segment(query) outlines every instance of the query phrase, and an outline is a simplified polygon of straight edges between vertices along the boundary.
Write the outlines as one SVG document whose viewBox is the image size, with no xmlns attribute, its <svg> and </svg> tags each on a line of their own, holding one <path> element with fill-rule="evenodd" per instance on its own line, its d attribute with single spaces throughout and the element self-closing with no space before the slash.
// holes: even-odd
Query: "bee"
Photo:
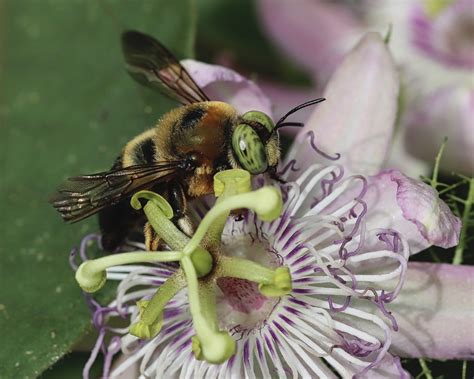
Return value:
<svg viewBox="0 0 474 379">
<path fill-rule="evenodd" d="M 240 115 L 232 105 L 218 101 L 211 101 L 180 63 L 162 44 L 152 37 L 136 31 L 128 31 L 122 34 L 122 46 L 128 72 L 139 83 L 152 87 L 180 102 L 182 106 L 171 110 L 160 118 L 155 127 L 140 134 L 127 143 L 110 170 L 104 172 L 68 178 L 55 192 L 50 201 L 65 221 L 74 223 L 98 213 L 103 246 L 106 251 L 115 251 L 137 226 L 142 228 L 145 223 L 144 216 L 129 206 L 130 197 L 136 192 L 145 189 L 152 190 L 164 196 L 174 209 L 173 221 L 185 234 L 191 234 L 194 229 L 188 214 L 188 200 L 213 193 L 213 175 L 220 171 L 233 168 L 240 168 L 248 171 L 253 175 L 267 173 L 276 179 L 276 168 L 280 158 L 280 151 L 278 129 L 283 126 L 302 126 L 301 123 L 284 122 L 288 116 L 301 108 L 324 100 L 316 99 L 295 107 L 275 124 L 269 116 L 259 111 L 250 111 Z M 156 250 L 158 239 L 149 224 L 144 226 L 147 249 Z"/>
</svg>

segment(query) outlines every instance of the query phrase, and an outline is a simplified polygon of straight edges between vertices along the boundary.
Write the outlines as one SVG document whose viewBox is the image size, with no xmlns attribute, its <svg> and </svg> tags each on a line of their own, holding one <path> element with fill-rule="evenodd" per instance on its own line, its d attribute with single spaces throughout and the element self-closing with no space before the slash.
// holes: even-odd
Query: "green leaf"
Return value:
<svg viewBox="0 0 474 379">
<path fill-rule="evenodd" d="M 53 366 L 41 374 L 40 379 L 53 379 L 76 378 L 80 377 L 80 374 L 89 357 L 89 353 L 83 352 L 76 352 L 67 355 L 61 359 Z M 101 374 L 102 367 L 99 363 L 95 365 L 91 371 L 90 376 L 92 378 L 99 378 Z"/>
<path fill-rule="evenodd" d="M 118 1 L 11 0 L 0 2 L 0 161 L 2 165 L 0 181 L 1 200 L 0 251 L 0 327 L 2 343 L 0 347 L 0 378 L 34 378 L 65 354 L 91 324 L 88 310 L 68 263 L 70 246 L 78 244 L 84 233 L 98 230 L 95 218 L 71 226 L 65 224 L 47 201 L 57 185 L 66 177 L 109 169 L 126 142 L 139 133 L 154 125 L 161 114 L 174 104 L 146 89 L 142 89 L 126 74 L 120 49 L 120 33 L 126 29 L 135 29 L 151 34 L 159 39 L 180 57 L 192 56 L 195 21 L 192 0 Z"/>
<path fill-rule="evenodd" d="M 251 72 L 259 77 L 270 78 L 285 83 L 303 86 L 309 86 L 311 81 L 308 75 L 300 67 L 273 45 L 271 41 L 267 38 L 260 23 L 255 0 L 197 0 L 199 16 L 198 21 L 197 48 L 198 60 L 211 61 L 223 56 L 228 56 L 234 65 Z"/>
</svg>

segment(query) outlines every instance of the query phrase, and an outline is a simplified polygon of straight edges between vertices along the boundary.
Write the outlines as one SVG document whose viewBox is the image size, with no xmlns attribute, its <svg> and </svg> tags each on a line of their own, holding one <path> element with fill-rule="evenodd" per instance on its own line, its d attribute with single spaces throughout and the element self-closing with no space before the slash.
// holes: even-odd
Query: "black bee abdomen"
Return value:
<svg viewBox="0 0 474 379">
<path fill-rule="evenodd" d="M 140 213 L 134 210 L 130 205 L 130 199 L 125 199 L 117 204 L 103 209 L 99 214 L 99 224 L 102 236 L 102 243 L 103 247 L 106 251 L 113 252 L 117 250 L 117 248 L 121 246 L 132 230 L 140 224 L 140 220 L 144 217 Z"/>
<path fill-rule="evenodd" d="M 206 111 L 200 108 L 194 107 L 185 112 L 181 120 L 181 124 L 182 128 L 187 129 L 194 128 L 199 122 L 206 113 Z"/>
<path fill-rule="evenodd" d="M 155 145 L 152 139 L 150 138 L 151 139 L 147 139 L 140 144 L 140 148 L 142 157 L 144 162 L 151 164 L 154 162 L 155 150 Z"/>
</svg>

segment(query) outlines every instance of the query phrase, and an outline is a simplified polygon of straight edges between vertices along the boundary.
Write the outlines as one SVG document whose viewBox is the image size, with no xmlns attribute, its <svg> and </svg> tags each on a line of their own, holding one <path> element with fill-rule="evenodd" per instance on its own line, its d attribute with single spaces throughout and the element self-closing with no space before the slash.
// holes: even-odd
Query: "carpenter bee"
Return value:
<svg viewBox="0 0 474 379">
<path fill-rule="evenodd" d="M 276 177 L 276 168 L 280 158 L 278 128 L 284 126 L 303 126 L 299 123 L 284 122 L 287 117 L 302 107 L 318 103 L 325 99 L 316 99 L 300 105 L 289 112 L 275 124 L 268 115 L 258 111 L 250 111 L 241 115 L 229 104 L 217 101 L 211 101 L 180 63 L 165 47 L 152 37 L 136 31 L 127 31 L 122 36 L 122 46 L 128 72 L 135 79 L 141 83 L 155 88 L 181 103 L 181 107 L 173 109 L 161 117 L 155 127 L 133 138 L 125 147 L 109 171 L 69 178 L 55 192 L 50 201 L 66 222 L 78 222 L 98 212 L 104 250 L 114 251 L 122 244 L 131 231 L 145 223 L 144 217 L 129 206 L 130 197 L 139 190 L 149 189 L 163 195 L 174 209 L 174 222 L 184 233 L 191 234 L 193 229 L 188 215 L 187 200 L 213 193 L 213 177 L 216 172 L 232 168 L 242 168 L 253 174 L 269 173 L 272 177 Z M 147 246 L 150 250 L 156 249 L 158 239 L 149 225 L 145 225 L 145 238 Z"/>
</svg>

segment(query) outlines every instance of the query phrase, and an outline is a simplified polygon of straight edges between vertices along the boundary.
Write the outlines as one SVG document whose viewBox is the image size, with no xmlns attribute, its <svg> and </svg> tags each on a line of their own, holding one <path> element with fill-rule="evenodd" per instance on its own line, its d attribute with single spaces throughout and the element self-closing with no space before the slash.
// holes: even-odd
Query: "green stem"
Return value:
<svg viewBox="0 0 474 379">
<path fill-rule="evenodd" d="M 214 177 L 214 191 L 217 198 L 216 204 L 220 203 L 230 196 L 251 192 L 251 178 L 250 173 L 244 170 L 236 169 L 227 170 L 217 173 Z M 218 215 L 209 227 L 207 234 L 209 243 L 218 245 L 229 214 L 229 212 Z"/>
<path fill-rule="evenodd" d="M 208 325 L 209 329 L 210 329 L 216 332 L 218 331 L 218 322 L 216 308 L 216 289 L 214 281 L 209 281 L 207 282 L 201 282 L 199 288 L 199 296 L 201 307 L 202 316 Z"/>
<path fill-rule="evenodd" d="M 106 269 L 109 267 L 133 263 L 150 262 L 164 262 L 179 261 L 184 254 L 181 252 L 171 251 L 173 252 L 158 252 L 154 253 L 148 252 L 137 252 L 121 253 L 86 261 L 81 264 L 76 272 L 75 276 L 76 280 L 84 291 L 91 293 L 95 292 L 102 288 L 106 281 Z"/>
<path fill-rule="evenodd" d="M 217 274 L 220 277 L 230 277 L 249 280 L 261 284 L 267 284 L 272 283 L 274 276 L 274 271 L 263 266 L 255 262 L 249 260 L 233 257 L 221 256 L 220 261 L 219 270 Z"/>
<path fill-rule="evenodd" d="M 467 226 L 470 216 L 472 205 L 474 201 L 474 178 L 469 180 L 469 189 L 467 199 L 464 203 L 464 207 L 462 219 L 462 227 L 458 245 L 456 247 L 452 264 L 457 265 L 462 264 L 463 260 L 463 253 L 465 248 L 467 232 L 468 228 Z"/>
<path fill-rule="evenodd" d="M 163 325 L 164 318 L 163 313 L 164 308 L 167 303 L 179 290 L 185 286 L 185 282 L 182 271 L 179 271 L 162 284 L 150 301 L 146 300 L 141 300 L 136 303 L 139 309 L 139 320 L 130 326 L 129 333 L 143 339 L 149 339 L 155 337 L 160 332 Z"/>
<path fill-rule="evenodd" d="M 165 306 L 176 294 L 180 290 L 185 287 L 186 283 L 185 279 L 182 272 L 183 271 L 179 271 L 169 278 L 159 287 L 157 291 L 147 305 L 139 320 L 146 324 L 152 324 L 160 315 L 162 313 Z"/>
<path fill-rule="evenodd" d="M 183 257 L 183 253 L 179 251 L 153 252 L 146 252 L 141 251 L 137 252 L 128 252 L 111 255 L 84 262 L 88 264 L 87 272 L 94 272 L 102 271 L 110 267 L 134 263 L 140 263 L 147 262 L 151 263 L 158 262 L 171 262 L 178 261 Z"/>
<path fill-rule="evenodd" d="M 172 249 L 181 251 L 190 239 L 186 236 L 170 221 L 173 217 L 173 210 L 170 204 L 160 195 L 154 192 L 145 190 L 135 193 L 131 198 L 130 203 L 133 208 L 137 210 L 142 209 L 140 199 L 148 200 L 146 204 L 143 208 L 144 212 L 155 231 Z"/>
<path fill-rule="evenodd" d="M 215 310 L 215 297 L 214 290 L 209 287 L 214 284 L 205 285 L 201 283 L 201 287 L 208 287 L 199 293 L 199 287 L 197 275 L 190 257 L 184 256 L 181 262 L 187 281 L 190 310 L 196 335 L 193 339 L 193 351 L 198 359 L 204 359 L 210 363 L 221 363 L 230 358 L 235 352 L 235 341 L 231 338 L 227 332 L 218 330 L 217 316 Z"/>
<path fill-rule="evenodd" d="M 202 312 L 201 305 L 199 301 L 198 280 L 196 272 L 193 264 L 190 257 L 184 256 L 181 261 L 181 265 L 184 271 L 185 272 L 189 296 L 190 310 L 193 320 L 195 320 L 195 317 L 201 317 Z"/>
<path fill-rule="evenodd" d="M 422 369 L 422 371 L 424 375 L 427 379 L 433 379 L 432 374 L 425 360 L 420 358 L 419 361 L 419 363 Z"/>
<path fill-rule="evenodd" d="M 221 260 L 218 275 L 222 277 L 231 277 L 248 280 L 259 283 L 258 289 L 264 296 L 271 297 L 280 297 L 289 294 L 292 289 L 292 279 L 289 269 L 285 266 L 281 266 L 273 270 L 271 270 L 256 263 L 255 262 L 233 257 L 221 257 Z"/>
<path fill-rule="evenodd" d="M 445 137 L 436 156 L 435 160 L 435 164 L 432 177 L 431 180 L 431 186 L 436 190 L 439 184 L 438 181 L 439 166 L 440 164 L 441 158 L 443 154 L 447 141 L 447 137 Z"/>
</svg>

